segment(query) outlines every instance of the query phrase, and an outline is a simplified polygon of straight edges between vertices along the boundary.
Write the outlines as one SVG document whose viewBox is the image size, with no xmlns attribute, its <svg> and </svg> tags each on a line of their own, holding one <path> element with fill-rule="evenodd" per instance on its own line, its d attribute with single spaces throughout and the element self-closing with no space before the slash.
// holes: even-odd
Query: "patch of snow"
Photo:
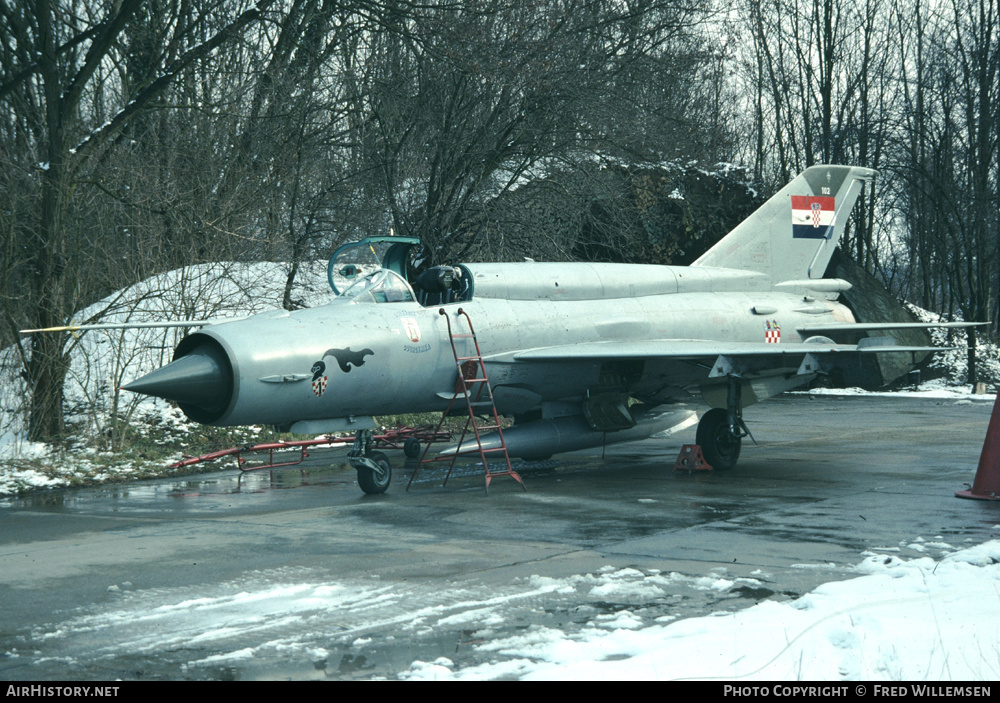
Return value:
<svg viewBox="0 0 1000 703">
<path fill-rule="evenodd" d="M 765 601 L 747 609 L 666 623 L 646 623 L 635 612 L 623 611 L 595 620 L 595 626 L 572 633 L 543 626 L 477 646 L 478 651 L 495 655 L 495 661 L 459 669 L 453 665 L 432 667 L 416 662 L 402 678 L 496 679 L 513 676 L 525 680 L 706 680 L 775 681 L 802 680 L 959 680 L 992 681 L 1000 676 L 1000 600 L 995 596 L 1000 585 L 1000 542 L 995 541 L 950 554 L 938 561 L 925 557 L 910 560 L 873 554 L 856 567 L 857 578 L 824 584 L 793 602 Z"/>
</svg>

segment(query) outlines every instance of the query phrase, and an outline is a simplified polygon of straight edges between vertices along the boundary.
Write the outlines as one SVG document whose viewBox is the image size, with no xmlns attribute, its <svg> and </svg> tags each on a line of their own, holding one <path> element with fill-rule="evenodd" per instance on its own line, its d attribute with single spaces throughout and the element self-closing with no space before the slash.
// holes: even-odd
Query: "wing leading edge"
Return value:
<svg viewBox="0 0 1000 703">
<path fill-rule="evenodd" d="M 198 320 L 176 320 L 157 322 L 98 323 L 94 324 L 76 324 L 44 328 L 19 330 L 19 334 L 29 334 L 55 332 L 77 332 L 101 330 L 152 329 L 161 328 L 192 327 L 200 327 L 247 319 L 244 315 L 244 317 L 221 318 Z"/>
<path fill-rule="evenodd" d="M 887 338 L 864 338 L 857 344 L 840 344 L 829 342 L 783 342 L 779 343 L 721 342 L 713 340 L 682 339 L 594 342 L 536 348 L 488 357 L 492 360 L 504 362 L 531 362 L 581 360 L 654 359 L 699 360 L 722 356 L 734 358 L 792 357 L 821 354 L 924 353 L 945 351 L 943 347 L 903 346 L 894 344 Z"/>
</svg>

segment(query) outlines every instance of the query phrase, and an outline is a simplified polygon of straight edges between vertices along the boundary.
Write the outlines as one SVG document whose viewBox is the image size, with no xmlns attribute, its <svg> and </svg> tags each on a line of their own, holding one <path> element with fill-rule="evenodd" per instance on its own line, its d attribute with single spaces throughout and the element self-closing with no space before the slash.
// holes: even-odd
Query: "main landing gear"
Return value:
<svg viewBox="0 0 1000 703">
<path fill-rule="evenodd" d="M 372 430 L 361 430 L 356 434 L 353 447 L 348 456 L 350 462 L 357 472 L 358 485 L 365 494 L 382 494 L 388 489 L 391 479 L 391 466 L 387 457 L 384 453 L 372 450 L 373 434 Z"/>
<path fill-rule="evenodd" d="M 700 445 L 706 462 L 715 469 L 732 469 L 736 464 L 741 453 L 742 437 L 751 436 L 742 418 L 741 384 L 739 375 L 732 374 L 727 377 L 727 409 L 714 408 L 705 413 L 699 423 L 696 434 L 696 443 Z"/>
</svg>

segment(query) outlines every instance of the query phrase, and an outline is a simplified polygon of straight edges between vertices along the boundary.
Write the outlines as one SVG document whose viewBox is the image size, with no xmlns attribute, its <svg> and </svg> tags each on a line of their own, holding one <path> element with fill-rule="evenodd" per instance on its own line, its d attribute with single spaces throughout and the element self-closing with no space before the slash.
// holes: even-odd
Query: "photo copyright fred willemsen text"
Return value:
<svg viewBox="0 0 1000 703">
<path fill-rule="evenodd" d="M 991 697 L 991 687 L 979 685 L 962 686 L 954 685 L 944 685 L 936 686 L 923 684 L 899 685 L 884 685 L 880 684 L 870 685 L 836 685 L 814 686 L 780 684 L 744 686 L 726 684 L 723 688 L 723 696 L 734 696 L 759 697 L 765 696 L 786 697 L 808 696 L 813 697 L 862 696 L 885 697 Z"/>
</svg>

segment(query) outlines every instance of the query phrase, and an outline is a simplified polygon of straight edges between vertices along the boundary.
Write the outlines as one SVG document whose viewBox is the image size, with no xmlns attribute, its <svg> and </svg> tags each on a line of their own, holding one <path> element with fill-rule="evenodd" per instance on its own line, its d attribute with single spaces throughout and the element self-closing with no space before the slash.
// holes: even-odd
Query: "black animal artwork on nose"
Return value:
<svg viewBox="0 0 1000 703">
<path fill-rule="evenodd" d="M 375 354 L 372 350 L 367 348 L 356 352 L 348 348 L 346 349 L 328 349 L 323 355 L 323 357 L 331 356 L 335 357 L 342 371 L 349 372 L 353 366 L 358 367 L 363 366 L 365 362 L 365 356 Z"/>
</svg>

